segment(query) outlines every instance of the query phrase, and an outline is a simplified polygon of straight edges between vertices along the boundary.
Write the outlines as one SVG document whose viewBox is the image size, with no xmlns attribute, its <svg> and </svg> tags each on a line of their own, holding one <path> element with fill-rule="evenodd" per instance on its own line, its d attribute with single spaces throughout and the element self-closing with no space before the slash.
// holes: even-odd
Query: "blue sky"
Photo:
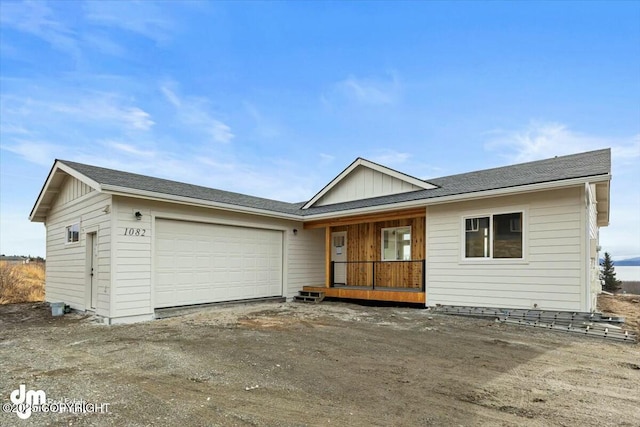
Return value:
<svg viewBox="0 0 640 427">
<path fill-rule="evenodd" d="M 617 259 L 640 255 L 640 2 L 219 2 L 83 1 L 27 2 L 2 0 L 0 10 L 0 253 L 45 255 L 44 225 L 29 223 L 28 216 L 55 157 L 288 201 L 308 200 L 358 155 L 424 179 L 607 147 L 613 150 L 612 212 L 610 226 L 601 230 L 601 244 Z"/>
</svg>

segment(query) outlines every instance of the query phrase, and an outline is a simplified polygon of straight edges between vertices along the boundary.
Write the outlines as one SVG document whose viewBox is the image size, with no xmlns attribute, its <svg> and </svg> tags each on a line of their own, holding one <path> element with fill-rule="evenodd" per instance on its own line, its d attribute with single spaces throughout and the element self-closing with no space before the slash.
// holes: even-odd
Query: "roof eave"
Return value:
<svg viewBox="0 0 640 427">
<path fill-rule="evenodd" d="M 532 184 L 466 193 L 447 196 L 420 199 L 403 202 L 393 203 L 367 207 L 343 210 L 319 214 L 306 215 L 304 218 L 305 222 L 315 220 L 336 218 L 351 215 L 371 213 L 375 211 L 381 212 L 422 206 L 426 206 L 457 202 L 469 200 L 524 193 L 582 185 L 587 182 L 592 183 L 605 182 L 610 180 L 610 174 L 601 175 L 575 178 L 563 180 Z"/>
<path fill-rule="evenodd" d="M 109 194 L 117 196 L 134 197 L 164 202 L 171 202 L 194 206 L 198 206 L 235 212 L 260 215 L 274 218 L 301 221 L 304 219 L 302 215 L 291 214 L 265 209 L 261 209 L 244 206 L 212 201 L 150 191 L 110 185 L 103 185 L 102 190 L 105 194 Z"/>
<path fill-rule="evenodd" d="M 597 225 L 600 227 L 608 226 L 610 222 L 610 180 L 608 181 L 595 183 L 596 185 L 597 214 Z"/>
<path fill-rule="evenodd" d="M 61 171 L 85 183 L 98 191 L 102 190 L 100 184 L 84 175 L 78 172 L 74 169 L 66 165 L 60 160 L 56 159 L 51 169 L 35 203 L 30 213 L 29 218 L 30 222 L 44 222 L 46 219 L 46 210 L 51 206 L 44 206 L 43 201 L 46 195 L 52 193 L 51 186 L 53 181 L 58 171 Z"/>
<path fill-rule="evenodd" d="M 53 178 L 54 173 L 58 160 L 55 160 L 53 164 L 42 188 L 30 213 L 29 218 L 30 222 L 40 222 L 44 221 L 45 216 L 41 215 L 37 215 L 40 209 L 42 201 Z"/>
</svg>

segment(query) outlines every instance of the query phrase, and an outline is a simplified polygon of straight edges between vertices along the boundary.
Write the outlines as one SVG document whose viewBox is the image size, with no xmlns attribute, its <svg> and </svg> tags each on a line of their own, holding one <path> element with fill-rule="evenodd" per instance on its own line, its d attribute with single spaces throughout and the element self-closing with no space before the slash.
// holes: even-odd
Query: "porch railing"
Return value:
<svg viewBox="0 0 640 427">
<path fill-rule="evenodd" d="M 356 287 L 373 290 L 383 288 L 387 291 L 391 289 L 425 291 L 425 282 L 426 260 L 408 260 L 406 261 L 331 261 L 330 276 L 330 283 L 332 287 L 339 287 L 343 286 Z"/>
</svg>

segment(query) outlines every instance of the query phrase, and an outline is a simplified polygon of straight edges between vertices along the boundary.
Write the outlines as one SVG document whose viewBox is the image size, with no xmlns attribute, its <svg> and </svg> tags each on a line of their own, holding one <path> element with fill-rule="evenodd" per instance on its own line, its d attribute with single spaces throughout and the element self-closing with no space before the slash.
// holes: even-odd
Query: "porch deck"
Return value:
<svg viewBox="0 0 640 427">
<path fill-rule="evenodd" d="M 360 286 L 339 286 L 333 287 L 311 286 L 303 286 L 304 291 L 324 292 L 326 297 L 380 301 L 385 301 L 411 303 L 417 303 L 426 304 L 426 292 L 419 290 L 404 288 L 375 288 Z"/>
</svg>

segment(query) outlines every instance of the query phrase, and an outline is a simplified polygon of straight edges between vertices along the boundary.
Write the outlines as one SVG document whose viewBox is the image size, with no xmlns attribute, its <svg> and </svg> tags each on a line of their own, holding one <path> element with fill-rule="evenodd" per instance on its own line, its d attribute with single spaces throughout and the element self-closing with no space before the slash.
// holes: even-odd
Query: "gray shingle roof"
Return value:
<svg viewBox="0 0 640 427">
<path fill-rule="evenodd" d="M 404 202 L 485 191 L 541 183 L 608 174 L 611 172 L 611 162 L 610 149 L 599 150 L 513 165 L 431 179 L 426 180 L 439 187 L 435 189 L 421 190 L 387 196 L 309 208 L 305 214 L 310 215 Z"/>
<path fill-rule="evenodd" d="M 280 213 L 299 214 L 301 203 L 290 203 L 278 201 L 231 192 L 158 178 L 94 166 L 63 160 L 59 161 L 100 184 L 154 192 L 174 196 L 181 196 L 201 200 L 272 211 Z"/>
<path fill-rule="evenodd" d="M 611 168 L 610 148 L 589 152 L 461 174 L 427 180 L 439 188 L 411 192 L 322 206 L 302 210 L 303 203 L 289 203 L 157 178 L 61 160 L 65 164 L 100 184 L 154 192 L 169 195 L 186 197 L 206 201 L 215 202 L 276 212 L 303 216 L 344 211 L 361 208 L 463 194 L 571 179 L 610 174 Z"/>
</svg>

